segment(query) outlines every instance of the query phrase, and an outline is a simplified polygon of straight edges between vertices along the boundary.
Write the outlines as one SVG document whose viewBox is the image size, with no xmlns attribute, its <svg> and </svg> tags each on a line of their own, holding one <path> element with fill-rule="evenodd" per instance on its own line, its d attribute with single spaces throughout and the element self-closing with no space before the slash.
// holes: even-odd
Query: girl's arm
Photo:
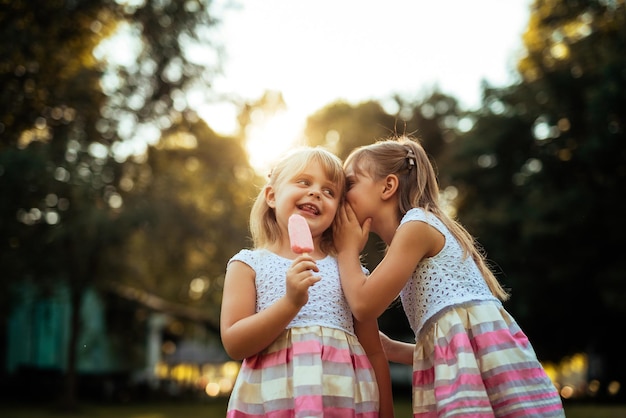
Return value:
<svg viewBox="0 0 626 418">
<path fill-rule="evenodd" d="M 382 332 L 379 332 L 380 339 L 382 346 L 389 361 L 407 365 L 412 365 L 413 361 L 413 356 L 415 344 L 392 339 Z"/>
<path fill-rule="evenodd" d="M 398 295 L 413 273 L 418 263 L 425 257 L 436 255 L 443 245 L 445 239 L 436 229 L 423 222 L 416 221 L 404 224 L 396 231 L 383 259 L 368 277 L 361 270 L 360 252 L 369 233 L 369 219 L 361 226 L 349 204 L 340 209 L 334 234 L 335 244 L 338 250 L 338 261 L 342 287 L 354 316 L 360 320 L 378 318 Z"/>
<path fill-rule="evenodd" d="M 394 417 L 394 411 L 391 381 L 389 366 L 379 335 L 377 320 L 371 320 L 364 322 L 359 321 L 355 319 L 354 324 L 355 332 L 361 344 L 364 348 L 375 373 L 379 392 L 379 418 L 390 418 Z"/>
<path fill-rule="evenodd" d="M 227 269 L 224 284 L 220 321 L 220 330 L 223 346 L 230 357 L 236 360 L 240 360 L 258 353 L 267 347 L 279 336 L 308 300 L 308 288 L 321 279 L 312 275 L 311 271 L 318 271 L 317 267 L 309 256 L 300 256 L 294 262 L 286 274 L 287 292 L 270 307 L 256 314 L 256 299 L 255 272 L 251 267 L 242 262 L 236 261 L 230 263 Z"/>
</svg>

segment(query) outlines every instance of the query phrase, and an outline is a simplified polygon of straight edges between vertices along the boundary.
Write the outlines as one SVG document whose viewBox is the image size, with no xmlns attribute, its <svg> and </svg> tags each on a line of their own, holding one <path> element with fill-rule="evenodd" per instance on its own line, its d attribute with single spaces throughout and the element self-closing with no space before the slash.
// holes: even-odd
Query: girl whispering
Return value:
<svg viewBox="0 0 626 418">
<path fill-rule="evenodd" d="M 346 297 L 356 319 L 367 321 L 377 318 L 399 295 L 409 323 L 415 335 L 415 345 L 384 339 L 389 360 L 413 365 L 413 417 L 565 417 L 558 392 L 542 367 L 527 337 L 501 303 L 509 297 L 488 267 L 473 237 L 457 222 L 449 217 L 439 206 L 439 188 L 435 172 L 422 146 L 410 137 L 400 137 L 381 141 L 353 150 L 344 163 L 348 184 L 347 203 L 340 211 L 335 231 L 341 281 Z M 386 255 L 369 276 L 362 273 L 359 257 L 371 230 L 387 244 Z"/>
</svg>

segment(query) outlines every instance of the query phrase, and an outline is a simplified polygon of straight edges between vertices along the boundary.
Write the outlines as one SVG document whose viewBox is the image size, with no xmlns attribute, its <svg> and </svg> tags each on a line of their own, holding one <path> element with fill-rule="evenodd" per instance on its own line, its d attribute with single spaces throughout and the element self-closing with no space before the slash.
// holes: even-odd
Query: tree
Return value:
<svg viewBox="0 0 626 418">
<path fill-rule="evenodd" d="M 0 7 L 0 33 L 6 41 L 0 50 L 0 78 L 3 88 L 0 99 L 0 190 L 5 197 L 1 202 L 0 249 L 4 269 L 3 286 L 29 278 L 37 282 L 42 289 L 46 284 L 63 283 L 70 289 L 73 310 L 64 404 L 71 409 L 75 401 L 75 350 L 79 327 L 79 301 L 83 291 L 101 278 L 107 249 L 118 245 L 129 232 L 128 226 L 139 226 L 124 219 L 124 197 L 131 191 L 121 182 L 124 162 L 133 154 L 141 154 L 146 144 L 158 141 L 161 130 L 180 123 L 190 107 L 186 94 L 192 89 L 207 85 L 219 70 L 220 47 L 210 40 L 210 28 L 218 23 L 209 9 L 210 1 L 152 1 L 125 3 L 111 0 L 33 1 L 3 1 Z M 131 60 L 120 63 L 102 41 L 113 36 L 134 54 Z M 201 56 L 213 60 L 198 60 L 199 54 L 189 54 L 190 48 L 204 46 Z"/>
<path fill-rule="evenodd" d="M 625 270 L 622 241 L 624 201 L 618 197 L 626 184 L 626 142 L 624 136 L 626 101 L 626 63 L 623 52 L 626 40 L 626 11 L 622 2 L 577 2 L 536 0 L 533 5 L 530 22 L 524 37 L 527 55 L 519 62 L 520 83 L 501 89 L 485 88 L 482 108 L 472 116 L 476 122 L 471 130 L 457 141 L 453 178 L 462 193 L 458 203 L 459 216 L 481 240 L 491 258 L 501 267 L 503 282 L 514 290 L 509 306 L 534 343 L 540 357 L 552 361 L 577 352 L 587 352 L 594 358 L 601 358 L 611 366 L 590 371 L 590 378 L 600 378 L 603 384 L 613 378 L 623 378 L 626 371 L 618 366 L 621 356 L 612 341 L 613 327 L 605 318 L 614 318 L 620 324 L 626 318 L 622 300 L 626 292 L 620 273 Z"/>
<path fill-rule="evenodd" d="M 218 334 L 223 277 L 228 259 L 249 242 L 247 223 L 253 197 L 260 179 L 248 163 L 243 146 L 236 139 L 220 137 L 201 121 L 184 125 L 177 125 L 166 131 L 158 145 L 149 149 L 146 163 L 132 167 L 123 175 L 123 179 L 144 179 L 135 183 L 134 192 L 128 196 L 127 204 L 133 220 L 139 227 L 129 229 L 124 244 L 109 250 L 105 283 L 106 288 L 121 289 L 131 288 L 189 308 L 196 308 L 196 319 Z"/>
</svg>

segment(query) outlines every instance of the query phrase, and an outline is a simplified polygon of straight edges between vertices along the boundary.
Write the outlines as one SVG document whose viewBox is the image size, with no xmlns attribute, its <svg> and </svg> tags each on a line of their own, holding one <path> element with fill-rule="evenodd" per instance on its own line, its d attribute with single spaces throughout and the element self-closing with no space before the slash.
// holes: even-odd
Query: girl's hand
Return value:
<svg viewBox="0 0 626 418">
<path fill-rule="evenodd" d="M 388 358 L 392 352 L 393 353 L 394 344 L 393 340 L 386 335 L 386 334 L 381 331 L 379 331 L 379 336 L 383 350 L 385 350 L 384 351 Z"/>
<path fill-rule="evenodd" d="M 366 219 L 362 226 L 359 222 L 350 204 L 346 202 L 338 211 L 333 232 L 335 246 L 338 252 L 351 249 L 359 253 L 363 250 L 368 240 L 371 223 L 371 218 Z"/>
<path fill-rule="evenodd" d="M 304 306 L 308 301 L 308 288 L 321 280 L 321 277 L 313 275 L 313 271 L 318 273 L 319 269 L 311 256 L 307 255 L 299 255 L 294 261 L 286 273 L 286 296 L 295 306 L 300 307 Z"/>
<path fill-rule="evenodd" d="M 392 362 L 408 365 L 412 365 L 413 359 L 413 355 L 415 344 L 405 342 L 392 339 L 381 331 L 379 331 L 379 335 L 382 347 L 388 360 Z"/>
</svg>

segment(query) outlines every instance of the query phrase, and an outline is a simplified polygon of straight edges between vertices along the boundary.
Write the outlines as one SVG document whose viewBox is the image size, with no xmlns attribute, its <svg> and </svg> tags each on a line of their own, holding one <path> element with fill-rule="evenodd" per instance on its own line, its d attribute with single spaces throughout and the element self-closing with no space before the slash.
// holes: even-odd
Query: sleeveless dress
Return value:
<svg viewBox="0 0 626 418">
<path fill-rule="evenodd" d="M 379 416 L 379 393 L 373 367 L 354 332 L 352 315 L 341 288 L 336 258 L 328 256 L 316 262 L 320 270 L 317 274 L 323 279 L 309 289 L 309 300 L 278 338 L 262 352 L 244 359 L 228 403 L 227 418 L 252 418 L 269 417 L 274 418 L 335 417 L 374 418 Z M 286 293 L 285 273 L 293 261 L 279 256 L 267 250 L 250 250 L 244 249 L 231 258 L 229 262 L 240 261 L 251 267 L 256 272 L 257 312 L 267 308 Z"/>
<path fill-rule="evenodd" d="M 424 222 L 436 228 L 445 238 L 445 245 L 438 254 L 421 262 L 401 292 L 402 306 L 416 338 L 416 344 L 413 359 L 413 417 L 565 417 L 561 399 L 555 387 L 538 360 L 529 340 L 499 300 L 493 296 L 472 257 L 464 258 L 462 248 L 447 228 L 435 215 L 416 207 L 407 212 L 401 221 L 400 228 L 407 222 L 416 221 Z"/>
</svg>

